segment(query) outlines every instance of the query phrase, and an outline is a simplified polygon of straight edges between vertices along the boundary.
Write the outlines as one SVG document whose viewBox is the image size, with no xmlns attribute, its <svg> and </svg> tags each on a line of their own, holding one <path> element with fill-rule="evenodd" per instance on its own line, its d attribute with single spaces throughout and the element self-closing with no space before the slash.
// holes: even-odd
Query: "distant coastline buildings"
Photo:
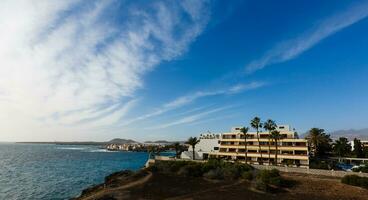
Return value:
<svg viewBox="0 0 368 200">
<path fill-rule="evenodd" d="M 107 150 L 114 151 L 137 151 L 145 149 L 145 146 L 143 144 L 137 143 L 128 143 L 124 144 L 110 144 L 106 146 Z"/>
</svg>

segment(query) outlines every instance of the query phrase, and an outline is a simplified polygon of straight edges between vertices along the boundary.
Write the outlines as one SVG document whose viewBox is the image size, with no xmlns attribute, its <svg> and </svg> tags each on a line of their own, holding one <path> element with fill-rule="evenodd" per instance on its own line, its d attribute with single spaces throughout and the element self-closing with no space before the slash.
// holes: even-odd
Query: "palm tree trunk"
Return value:
<svg viewBox="0 0 368 200">
<path fill-rule="evenodd" d="M 268 143 L 268 165 L 270 165 L 271 164 L 270 159 L 270 138 L 271 134 L 269 130 Z"/>
<path fill-rule="evenodd" d="M 268 141 L 268 164 L 269 166 L 271 164 L 270 157 L 271 159 L 270 154 L 270 138 Z"/>
<path fill-rule="evenodd" d="M 275 157 L 275 164 L 277 167 L 278 163 L 277 157 L 278 153 L 278 146 L 277 141 L 278 143 L 278 139 L 275 139 L 275 150 L 276 148 Z"/>
<path fill-rule="evenodd" d="M 247 141 L 246 134 L 244 134 L 245 142 L 245 162 L 247 165 Z"/>
<path fill-rule="evenodd" d="M 258 127 L 257 129 L 257 133 L 258 147 L 261 159 L 261 163 L 259 162 L 257 163 L 261 164 L 262 163 L 263 165 L 263 160 L 262 155 L 260 143 L 259 132 Z"/>
<path fill-rule="evenodd" d="M 192 146 L 193 150 L 193 160 L 195 160 L 195 146 L 194 145 Z"/>
</svg>

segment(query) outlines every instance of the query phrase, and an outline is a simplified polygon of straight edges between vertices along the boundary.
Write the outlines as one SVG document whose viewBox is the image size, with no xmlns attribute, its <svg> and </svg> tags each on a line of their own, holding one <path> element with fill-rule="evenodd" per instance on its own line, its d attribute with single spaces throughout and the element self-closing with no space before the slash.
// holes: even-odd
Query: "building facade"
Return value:
<svg viewBox="0 0 368 200">
<path fill-rule="evenodd" d="M 208 159 L 210 153 L 216 153 L 219 151 L 221 134 L 217 134 L 208 133 L 204 134 L 199 135 L 199 142 L 195 147 L 195 159 L 198 160 L 203 160 Z M 181 157 L 183 159 L 193 159 L 193 150 L 192 146 L 189 146 L 188 151 L 186 151 L 182 152 Z"/>
<path fill-rule="evenodd" d="M 360 140 L 362 147 L 363 148 L 368 148 L 368 140 Z M 354 141 L 350 141 L 349 144 L 351 145 L 351 149 L 354 150 Z"/>
<path fill-rule="evenodd" d="M 245 152 L 247 152 L 247 162 L 253 164 L 260 164 L 271 165 L 275 163 L 276 159 L 276 145 L 275 141 L 269 138 L 269 132 L 259 132 L 259 144 L 256 132 L 247 132 L 246 145 L 245 142 L 244 134 L 240 132 L 241 127 L 233 127 L 229 133 L 224 133 L 221 135 L 219 151 L 218 152 L 210 153 L 210 157 L 220 158 L 230 160 L 245 161 Z M 284 165 L 309 168 L 309 160 L 307 139 L 299 139 L 297 133 L 288 125 L 280 125 L 276 128 L 280 133 L 281 137 L 277 143 L 277 165 Z"/>
</svg>

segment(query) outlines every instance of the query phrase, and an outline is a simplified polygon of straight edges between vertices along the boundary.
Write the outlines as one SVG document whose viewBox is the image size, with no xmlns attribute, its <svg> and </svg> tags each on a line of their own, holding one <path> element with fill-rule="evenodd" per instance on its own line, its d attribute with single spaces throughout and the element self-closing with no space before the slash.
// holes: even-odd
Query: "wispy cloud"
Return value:
<svg viewBox="0 0 368 200">
<path fill-rule="evenodd" d="M 12 134 L 29 131 L 24 126 L 28 124 L 37 123 L 38 128 L 55 124 L 74 124 L 82 121 L 87 122 L 92 121 L 103 124 L 114 123 L 128 112 L 134 105 L 136 91 L 144 86 L 142 76 L 151 70 L 161 62 L 171 60 L 183 54 L 189 46 L 203 30 L 207 24 L 210 15 L 209 4 L 203 1 L 160 1 L 146 2 L 140 6 L 139 2 L 103 1 L 44 1 L 0 1 L 0 66 L 0 118 L 3 122 L 0 131 Z M 19 127 L 19 119 L 23 120 L 24 127 Z"/>
<path fill-rule="evenodd" d="M 301 35 L 294 39 L 284 41 L 280 43 L 269 51 L 261 58 L 253 61 L 246 66 L 246 71 L 249 73 L 259 70 L 269 65 L 284 62 L 292 59 L 296 57 L 311 48 L 322 40 L 337 32 L 354 24 L 364 19 L 368 16 L 368 2 L 364 1 L 363 3 L 358 3 L 350 7 L 346 10 L 324 20 L 320 24 L 313 28 L 307 31 Z"/>
<path fill-rule="evenodd" d="M 191 94 L 182 96 L 177 98 L 172 101 L 169 102 L 158 108 L 152 112 L 143 115 L 126 121 L 122 124 L 124 125 L 128 125 L 135 122 L 143 120 L 163 114 L 170 111 L 187 105 L 190 104 L 198 99 L 208 97 L 220 95 L 229 95 L 244 92 L 249 90 L 256 89 L 262 87 L 267 83 L 264 82 L 250 82 L 252 83 L 244 84 L 238 84 L 225 89 L 214 90 L 210 91 L 198 91 Z"/>
<path fill-rule="evenodd" d="M 224 106 L 226 107 L 222 107 L 214 109 L 213 109 L 198 113 L 187 116 L 184 117 L 174 121 L 156 126 L 147 128 L 148 129 L 162 129 L 167 128 L 173 126 L 192 123 L 209 115 L 215 113 L 222 111 L 226 109 L 232 108 L 232 106 Z"/>
<path fill-rule="evenodd" d="M 193 126 L 194 125 L 202 124 L 210 122 L 223 120 L 228 119 L 234 118 L 240 115 L 237 113 L 233 113 L 231 114 L 222 114 L 219 116 L 212 117 L 206 118 L 202 120 L 197 120 L 193 122 L 188 124 L 189 125 Z"/>
</svg>

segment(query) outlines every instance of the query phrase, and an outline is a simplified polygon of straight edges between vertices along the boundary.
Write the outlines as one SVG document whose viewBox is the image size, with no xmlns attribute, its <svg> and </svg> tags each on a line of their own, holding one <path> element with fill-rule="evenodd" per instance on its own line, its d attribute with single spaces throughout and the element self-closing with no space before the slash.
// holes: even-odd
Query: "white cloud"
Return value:
<svg viewBox="0 0 368 200">
<path fill-rule="evenodd" d="M 165 104 L 158 108 L 154 111 L 143 115 L 133 119 L 125 121 L 126 122 L 121 125 L 128 125 L 132 123 L 150 118 L 163 114 L 170 111 L 187 105 L 197 100 L 198 99 L 212 96 L 221 95 L 229 95 L 239 93 L 250 90 L 259 88 L 264 86 L 267 83 L 261 82 L 251 82 L 247 84 L 238 84 L 231 87 L 225 89 L 221 89 L 210 91 L 199 91 L 186 95 L 177 98 Z"/>
<path fill-rule="evenodd" d="M 337 32 L 358 22 L 364 19 L 368 16 L 368 4 L 366 0 L 365 2 L 357 4 L 349 8 L 345 11 L 337 14 L 324 20 L 317 26 L 308 31 L 296 38 L 282 42 L 267 52 L 264 56 L 259 59 L 253 61 L 245 67 L 248 73 L 256 71 L 261 69 L 269 65 L 282 62 L 287 61 L 296 57 L 311 48 L 322 40 Z"/>
<path fill-rule="evenodd" d="M 96 124 L 107 125 L 117 122 L 122 117 L 134 106 L 136 90 L 143 87 L 142 76 L 152 69 L 163 60 L 171 60 L 185 52 L 189 45 L 204 29 L 209 19 L 208 4 L 197 1 L 193 2 L 185 1 L 176 2 L 164 1 L 158 1 L 147 3 L 143 6 L 132 3 L 125 5 L 121 2 L 113 1 L 23 1 L 5 0 L 0 2 L 0 109 L 0 120 L 2 120 L 0 139 L 16 138 L 15 134 L 23 135 L 30 130 L 37 132 L 47 126 L 47 131 L 51 132 L 53 126 L 65 125 L 91 121 Z M 115 9 L 119 5 L 123 10 Z M 125 15 L 119 18 L 119 13 Z"/>
<path fill-rule="evenodd" d="M 162 124 L 154 127 L 146 128 L 149 129 L 162 129 L 170 127 L 179 125 L 192 123 L 209 115 L 218 112 L 223 111 L 223 110 L 231 108 L 231 106 L 225 106 L 227 107 L 222 107 L 198 113 L 192 115 L 186 116 L 177 120 L 168 123 Z"/>
</svg>

